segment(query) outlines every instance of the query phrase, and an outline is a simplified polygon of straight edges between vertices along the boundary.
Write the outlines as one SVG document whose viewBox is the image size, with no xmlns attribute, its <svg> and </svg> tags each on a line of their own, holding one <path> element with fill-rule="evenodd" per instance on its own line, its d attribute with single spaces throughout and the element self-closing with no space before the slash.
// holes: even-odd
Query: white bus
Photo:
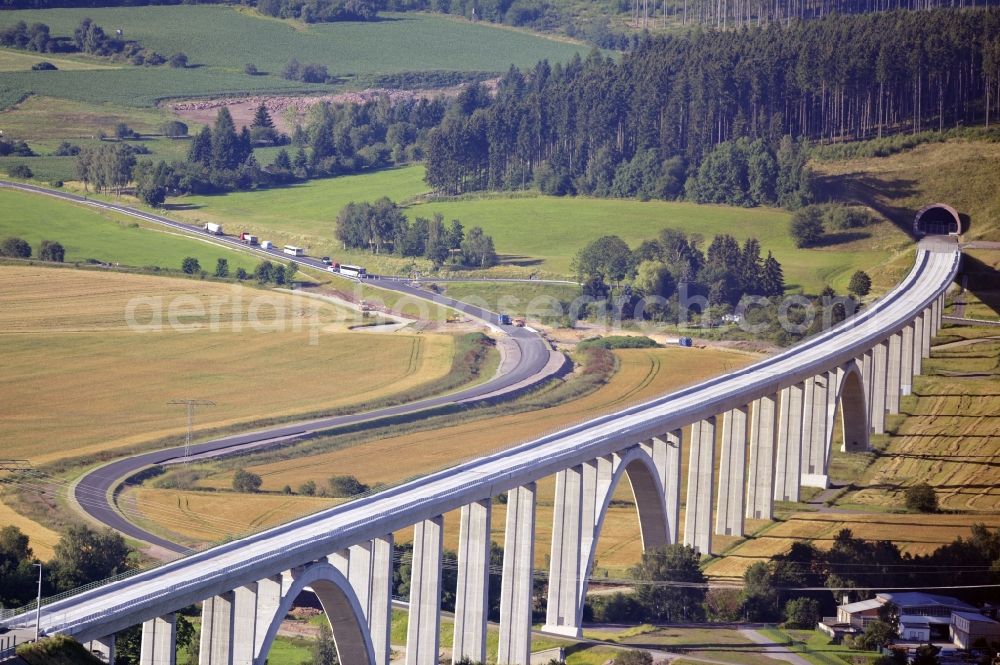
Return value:
<svg viewBox="0 0 1000 665">
<path fill-rule="evenodd" d="M 341 264 L 340 269 L 340 273 L 343 275 L 360 278 L 365 278 L 367 274 L 364 267 L 353 265 Z"/>
<path fill-rule="evenodd" d="M 305 255 L 304 249 L 296 246 L 286 245 L 283 250 L 284 253 L 290 255 L 300 257 Z"/>
</svg>

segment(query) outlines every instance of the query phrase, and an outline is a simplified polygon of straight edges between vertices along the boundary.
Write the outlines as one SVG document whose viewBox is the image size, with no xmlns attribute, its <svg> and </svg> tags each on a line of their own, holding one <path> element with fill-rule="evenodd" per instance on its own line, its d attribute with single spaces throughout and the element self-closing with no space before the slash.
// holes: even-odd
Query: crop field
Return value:
<svg viewBox="0 0 1000 665">
<path fill-rule="evenodd" d="M 854 271 L 881 265 L 907 245 L 907 237 L 887 221 L 865 230 L 871 237 L 818 249 L 796 249 L 787 234 L 788 212 L 767 208 L 743 208 L 675 202 L 540 196 L 503 197 L 410 204 L 406 209 L 408 217 L 430 217 L 439 212 L 448 220 L 459 218 L 465 227 L 480 226 L 493 237 L 502 263 L 519 268 L 521 277 L 537 272 L 562 276 L 570 275 L 572 259 L 580 248 L 600 235 L 617 234 L 634 246 L 667 227 L 701 235 L 708 240 L 717 233 L 730 233 L 741 239 L 753 235 L 782 262 L 787 286 L 817 293 L 828 283 L 842 293 Z M 340 251 L 332 231 L 338 210 L 351 201 L 371 200 L 384 195 L 402 203 L 426 193 L 428 186 L 423 181 L 423 166 L 418 165 L 362 175 L 312 181 L 289 188 L 206 197 L 187 197 L 182 200 L 186 209 L 175 214 L 191 221 L 224 221 L 238 219 L 261 232 L 270 231 L 275 237 L 360 262 L 373 260 L 370 254 Z M 893 276 L 910 268 L 908 264 L 895 267 Z"/>
<path fill-rule="evenodd" d="M 36 255 L 41 241 L 45 239 L 59 241 L 66 249 L 65 262 L 83 262 L 89 259 L 138 267 L 154 266 L 179 270 L 183 259 L 189 256 L 197 258 L 203 269 L 213 272 L 217 258 L 227 258 L 232 273 L 241 266 L 250 272 L 259 261 L 250 255 L 213 244 L 207 241 L 163 230 L 130 217 L 33 194 L 3 189 L 0 193 L 0 208 L 5 212 L 0 217 L 0 237 L 17 236 L 27 240 Z"/>
<path fill-rule="evenodd" d="M 531 418 L 516 415 L 502 416 L 399 436 L 384 437 L 331 452 L 254 465 L 249 457 L 247 469 L 263 476 L 265 491 L 278 492 L 287 484 L 294 488 L 311 479 L 322 487 L 328 477 L 338 474 L 352 474 L 365 484 L 390 483 L 440 469 L 457 461 L 533 438 L 544 433 L 689 384 L 749 362 L 750 355 L 721 350 L 668 348 L 617 351 L 621 368 L 606 385 L 587 396 L 566 404 L 534 412 Z M 637 561 L 642 548 L 630 488 L 624 482 L 618 486 L 598 550 L 598 569 L 620 574 Z M 176 491 L 160 491 L 136 497 L 135 509 L 145 513 L 151 522 L 164 511 L 172 511 L 179 499 Z M 219 525 L 215 541 L 235 532 L 244 533 L 261 513 L 295 498 L 273 493 L 260 511 L 237 516 L 239 525 Z M 554 483 L 551 477 L 539 483 L 537 523 L 551 523 Z M 221 471 L 204 476 L 197 486 L 222 490 L 231 486 L 232 471 Z M 543 565 L 549 550 L 548 529 L 539 529 L 536 538 L 536 565 Z M 493 538 L 502 543 L 506 506 L 497 503 L 494 507 Z M 446 516 L 445 544 L 453 550 L 457 545 L 457 513 Z M 174 524 L 170 529 L 192 539 L 204 534 L 202 527 L 187 528 L 182 524 Z M 402 543 L 413 537 L 409 529 L 396 535 Z M 301 503 L 302 514 L 314 509 L 313 503 Z M 405 464 L 384 464 L 385 459 L 405 460 Z M 226 494 L 231 500 L 239 502 L 238 496 Z M 688 460 L 683 459 L 682 474 Z M 723 546 L 729 541 L 720 539 Z"/>
<path fill-rule="evenodd" d="M 84 17 L 89 17 L 107 30 L 121 27 L 125 37 L 168 56 L 183 50 L 193 67 L 182 69 L 126 66 L 112 71 L 0 72 L 0 109 L 31 94 L 94 102 L 114 102 L 124 106 L 153 106 L 160 98 L 260 92 L 311 92 L 332 90 L 330 85 L 307 84 L 280 79 L 281 68 L 291 59 L 327 65 L 331 74 L 346 82 L 373 74 L 438 70 L 503 72 L 512 64 L 529 66 L 542 59 L 565 62 L 575 53 L 586 54 L 585 47 L 522 32 L 446 17 L 416 14 L 385 14 L 379 21 L 305 25 L 295 22 L 274 20 L 223 6 L 188 6 L 7 11 L 0 18 L 0 28 L 20 20 L 47 23 L 55 35 L 70 35 Z M 245 63 L 253 63 L 265 75 L 249 76 L 242 71 Z"/>
<path fill-rule="evenodd" d="M 5 456 L 30 459 L 37 465 L 67 457 L 104 451 L 185 432 L 184 412 L 166 402 L 181 397 L 211 398 L 218 405 L 198 411 L 197 428 L 226 427 L 258 418 L 288 416 L 366 403 L 410 390 L 449 374 L 455 338 L 447 335 L 370 335 L 343 332 L 345 324 L 354 320 L 354 314 L 316 301 L 232 285 L 124 274 L 28 267 L 3 267 L 0 285 L 0 329 L 8 370 L 0 380 L 0 401 L 4 402 Z"/>
</svg>

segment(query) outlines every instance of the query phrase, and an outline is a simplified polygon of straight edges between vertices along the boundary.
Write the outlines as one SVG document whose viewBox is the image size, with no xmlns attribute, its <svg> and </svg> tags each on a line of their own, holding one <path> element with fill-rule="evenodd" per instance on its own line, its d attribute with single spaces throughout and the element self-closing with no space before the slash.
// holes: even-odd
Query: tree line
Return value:
<svg viewBox="0 0 1000 665">
<path fill-rule="evenodd" d="M 462 224 L 456 219 L 446 226 L 442 215 L 436 214 L 431 220 L 419 216 L 411 222 L 397 205 L 385 196 L 373 202 L 349 203 L 337 215 L 335 235 L 345 248 L 360 249 L 377 253 L 392 253 L 405 257 L 423 257 L 432 261 L 436 267 L 449 262 L 472 267 L 483 268 L 495 266 L 498 260 L 492 237 L 486 234 L 481 227 L 473 227 L 466 233 Z"/>
<path fill-rule="evenodd" d="M 241 4 L 245 6 L 254 7 L 263 14 L 274 17 L 297 19 L 308 23 L 338 21 L 358 21 L 375 19 L 382 3 L 375 0 L 0 0 L 0 10 L 9 9 L 36 9 L 70 7 L 107 7 L 192 4 Z"/>
<path fill-rule="evenodd" d="M 145 65 L 158 66 L 168 62 L 172 67 L 183 68 L 188 64 L 186 55 L 179 52 L 172 55 L 169 59 L 155 51 L 143 47 L 138 41 L 125 39 L 119 35 L 113 36 L 109 35 L 90 18 L 84 18 L 71 37 L 53 36 L 48 25 L 38 22 L 29 25 L 22 20 L 10 26 L 0 29 L 0 46 L 44 53 L 71 53 L 76 52 L 127 61 L 136 66 Z M 57 69 L 50 63 L 44 63 L 35 69 Z"/>
<path fill-rule="evenodd" d="M 429 136 L 427 181 L 447 194 L 479 189 L 520 189 L 535 183 L 548 192 L 617 195 L 634 191 L 667 199 L 687 193 L 697 200 L 716 198 L 717 187 L 705 184 L 701 165 L 749 188 L 759 179 L 758 191 L 745 203 L 776 201 L 787 191 L 795 191 L 793 198 L 808 198 L 807 183 L 778 182 L 784 137 L 789 137 L 783 151 L 789 173 L 798 172 L 794 147 L 803 140 L 842 140 L 878 137 L 888 133 L 936 129 L 989 120 L 996 116 L 1000 94 L 1000 10 L 937 10 L 918 12 L 899 11 L 857 16 L 832 15 L 815 21 L 768 25 L 737 31 L 694 30 L 678 35 L 645 38 L 617 62 L 596 52 L 563 65 L 541 62 L 525 73 L 513 67 L 502 79 L 494 96 L 482 88 L 468 90 L 455 101 L 441 125 Z"/>
</svg>

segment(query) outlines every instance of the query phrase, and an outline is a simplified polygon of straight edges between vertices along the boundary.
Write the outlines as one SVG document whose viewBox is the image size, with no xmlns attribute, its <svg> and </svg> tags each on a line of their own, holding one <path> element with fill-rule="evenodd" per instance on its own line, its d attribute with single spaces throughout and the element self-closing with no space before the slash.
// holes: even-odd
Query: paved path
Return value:
<svg viewBox="0 0 1000 665">
<path fill-rule="evenodd" d="M 771 639 L 752 629 L 746 628 L 742 628 L 738 631 L 753 642 L 762 646 L 762 653 L 773 659 L 784 661 L 794 665 L 812 665 L 809 661 L 782 645 L 775 643 Z"/>
</svg>

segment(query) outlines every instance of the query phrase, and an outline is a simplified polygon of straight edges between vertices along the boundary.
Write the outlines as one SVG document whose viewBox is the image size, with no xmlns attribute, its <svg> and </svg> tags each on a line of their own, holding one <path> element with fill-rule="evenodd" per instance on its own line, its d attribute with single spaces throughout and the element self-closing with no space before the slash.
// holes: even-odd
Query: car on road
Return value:
<svg viewBox="0 0 1000 665">
<path fill-rule="evenodd" d="M 501 325 L 511 325 L 512 321 L 510 316 L 507 314 L 499 314 L 499 321 Z"/>
<path fill-rule="evenodd" d="M 322 263 L 325 265 L 330 266 L 332 263 L 331 259 L 329 256 L 325 256 L 321 258 Z"/>
</svg>

